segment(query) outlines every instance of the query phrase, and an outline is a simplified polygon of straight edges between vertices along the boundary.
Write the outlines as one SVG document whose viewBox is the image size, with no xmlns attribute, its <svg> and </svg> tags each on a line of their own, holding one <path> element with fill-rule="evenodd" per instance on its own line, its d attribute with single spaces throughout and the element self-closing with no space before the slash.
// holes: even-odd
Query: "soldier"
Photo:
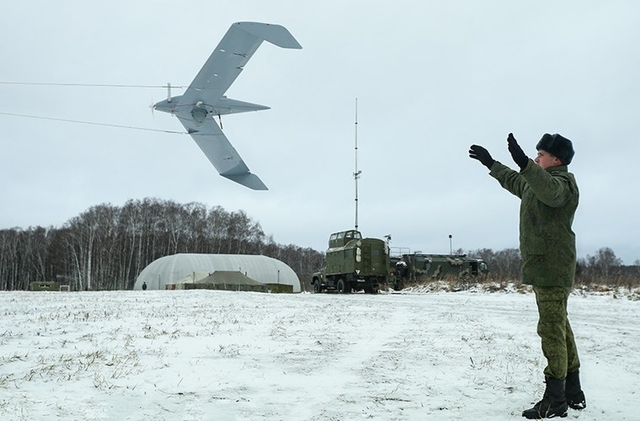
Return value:
<svg viewBox="0 0 640 421">
<path fill-rule="evenodd" d="M 470 146 L 469 157 L 478 160 L 490 170 L 490 174 L 507 190 L 521 199 L 520 214 L 520 229 L 521 276 L 523 283 L 532 285 L 535 293 L 539 316 L 537 331 L 547 363 L 544 372 L 546 387 L 542 400 L 522 413 L 523 417 L 530 419 L 561 417 L 567 416 L 567 408 L 580 409 L 586 408 L 586 400 L 579 381 L 579 359 L 573 333 L 567 315 L 567 302 L 574 280 L 576 261 L 575 235 L 571 228 L 579 197 L 579 191 L 573 174 L 567 168 L 575 154 L 570 140 L 558 134 L 544 134 L 536 146 L 538 152 L 535 160 L 529 159 L 510 132 L 507 139 L 509 152 L 521 171 L 516 171 L 494 160 L 486 149 L 477 145 Z"/>
</svg>

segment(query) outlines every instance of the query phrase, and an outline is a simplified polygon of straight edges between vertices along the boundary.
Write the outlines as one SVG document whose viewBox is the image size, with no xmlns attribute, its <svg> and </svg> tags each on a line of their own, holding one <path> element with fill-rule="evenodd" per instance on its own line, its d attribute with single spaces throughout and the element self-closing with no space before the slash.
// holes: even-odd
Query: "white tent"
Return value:
<svg viewBox="0 0 640 421">
<path fill-rule="evenodd" d="M 138 277 L 134 286 L 134 290 L 141 290 L 144 283 L 148 290 L 165 290 L 165 285 L 175 283 L 196 272 L 205 272 L 210 274 L 216 271 L 238 271 L 253 279 L 265 284 L 280 284 L 291 285 L 294 293 L 301 291 L 300 281 L 294 271 L 286 264 L 276 259 L 260 255 L 234 255 L 212 254 L 176 254 L 157 259 L 144 268 Z"/>
</svg>

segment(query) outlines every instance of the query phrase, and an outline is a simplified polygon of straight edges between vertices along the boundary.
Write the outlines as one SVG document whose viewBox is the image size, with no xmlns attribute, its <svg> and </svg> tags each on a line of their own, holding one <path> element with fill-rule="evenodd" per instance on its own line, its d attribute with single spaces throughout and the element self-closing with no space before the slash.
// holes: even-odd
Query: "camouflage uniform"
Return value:
<svg viewBox="0 0 640 421">
<path fill-rule="evenodd" d="M 568 373 L 578 370 L 580 364 L 573 334 L 567 316 L 567 302 L 574 280 L 576 261 L 575 235 L 571 228 L 575 211 L 578 205 L 579 191 L 573 174 L 569 173 L 566 164 L 543 169 L 530 159 L 522 171 L 518 172 L 496 161 L 491 165 L 490 174 L 499 181 L 503 187 L 521 199 L 520 214 L 520 230 L 521 274 L 523 283 L 533 285 L 539 312 L 539 320 L 537 330 L 542 342 L 542 349 L 548 364 L 544 371 L 545 376 L 556 379 L 564 379 Z"/>
</svg>

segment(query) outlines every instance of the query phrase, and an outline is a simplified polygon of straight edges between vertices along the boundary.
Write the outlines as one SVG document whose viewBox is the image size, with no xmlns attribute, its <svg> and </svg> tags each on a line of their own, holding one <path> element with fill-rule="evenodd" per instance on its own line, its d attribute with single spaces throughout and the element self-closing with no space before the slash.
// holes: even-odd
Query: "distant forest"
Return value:
<svg viewBox="0 0 640 421">
<path fill-rule="evenodd" d="M 577 259 L 575 283 L 576 287 L 612 286 L 629 288 L 640 286 L 640 261 L 636 261 L 633 266 L 625 266 L 610 247 L 603 247 L 596 251 L 596 254 Z M 495 252 L 490 249 L 481 249 L 467 252 L 468 255 L 484 260 L 488 264 L 490 271 L 486 279 L 502 283 L 520 279 L 520 258 L 519 249 L 511 248 Z M 457 250 L 456 254 L 463 254 L 462 250 Z"/>
<path fill-rule="evenodd" d="M 105 204 L 94 206 L 68 221 L 60 228 L 31 227 L 27 229 L 15 228 L 0 230 L 0 290 L 28 290 L 31 282 L 54 281 L 69 285 L 72 290 L 132 290 L 138 275 L 148 264 L 161 257 L 178 253 L 245 254 L 263 255 L 280 260 L 292 268 L 303 284 L 303 290 L 310 290 L 311 274 L 320 269 L 324 261 L 324 252 L 292 245 L 277 244 L 271 235 L 267 236 L 259 224 L 242 211 L 229 212 L 218 206 L 208 208 L 200 203 L 179 204 L 175 202 L 151 198 L 140 200 L 130 200 L 121 207 Z M 604 284 L 630 287 L 640 285 L 640 266 L 623 266 L 611 248 L 602 248 L 594 255 L 578 261 L 576 282 L 583 285 Z M 496 252 L 490 249 L 481 249 L 465 253 L 487 262 L 491 273 L 482 280 L 512 281 L 519 279 L 520 256 L 517 249 L 507 249 Z M 456 254 L 464 254 L 462 250 L 457 250 Z"/>
<path fill-rule="evenodd" d="M 147 198 L 143 200 L 130 200 L 121 207 L 105 204 L 94 206 L 65 223 L 61 228 L 31 227 L 27 229 L 16 228 L 0 230 L 0 290 L 27 290 L 31 282 L 52 281 L 70 285 L 71 290 L 121 290 L 132 289 L 138 275 L 148 264 L 161 257 L 178 253 L 245 254 L 263 255 L 277 259 L 289 265 L 302 281 L 310 278 L 310 274 L 319 269 L 324 262 L 324 253 L 312 249 L 289 245 L 276 244 L 272 237 L 265 235 L 259 223 L 253 220 L 243 211 L 229 212 L 218 206 L 209 208 L 200 203 L 179 204 L 172 201 Z"/>
</svg>

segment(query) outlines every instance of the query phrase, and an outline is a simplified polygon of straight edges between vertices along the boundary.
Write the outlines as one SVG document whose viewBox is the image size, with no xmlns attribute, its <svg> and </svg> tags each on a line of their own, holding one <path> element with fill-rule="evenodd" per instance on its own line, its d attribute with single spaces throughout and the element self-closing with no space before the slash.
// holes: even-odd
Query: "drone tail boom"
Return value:
<svg viewBox="0 0 640 421">
<path fill-rule="evenodd" d="M 221 115 L 241 113 L 245 112 L 254 111 L 265 110 L 270 109 L 270 107 L 258 104 L 237 100 L 236 100 L 223 97 L 216 101 L 212 105 L 212 113 L 216 115 Z"/>
</svg>

